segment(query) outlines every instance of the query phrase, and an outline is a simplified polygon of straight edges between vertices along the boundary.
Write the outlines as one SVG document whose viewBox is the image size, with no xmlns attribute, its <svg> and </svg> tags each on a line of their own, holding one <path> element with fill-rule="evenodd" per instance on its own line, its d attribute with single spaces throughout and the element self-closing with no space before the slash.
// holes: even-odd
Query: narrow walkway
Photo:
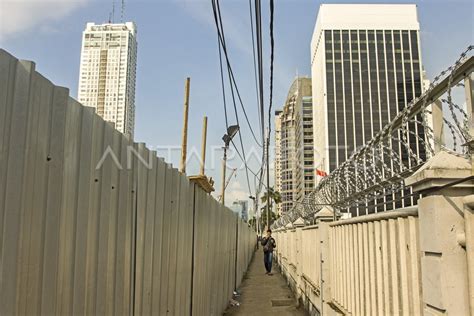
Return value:
<svg viewBox="0 0 474 316">
<path fill-rule="evenodd" d="M 304 311 L 296 307 L 296 302 L 292 292 L 287 285 L 276 264 L 274 266 L 273 275 L 269 276 L 265 274 L 265 270 L 263 262 L 263 254 L 261 246 L 257 251 L 239 290 L 240 294 L 236 299 L 240 304 L 240 306 L 229 307 L 223 315 L 307 315 Z"/>
</svg>

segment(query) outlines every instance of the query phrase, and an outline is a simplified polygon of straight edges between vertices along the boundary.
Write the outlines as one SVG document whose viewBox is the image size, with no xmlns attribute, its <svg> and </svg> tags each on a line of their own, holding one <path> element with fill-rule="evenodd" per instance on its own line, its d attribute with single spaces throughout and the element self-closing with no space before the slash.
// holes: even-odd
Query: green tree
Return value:
<svg viewBox="0 0 474 316">
<path fill-rule="evenodd" d="M 265 228 L 267 224 L 267 213 L 265 208 L 262 208 L 262 211 L 260 219 L 262 228 Z M 270 209 L 270 222 L 269 220 L 270 226 L 271 226 L 275 220 L 279 218 L 279 215 L 275 214 L 272 209 L 271 211 Z"/>
</svg>

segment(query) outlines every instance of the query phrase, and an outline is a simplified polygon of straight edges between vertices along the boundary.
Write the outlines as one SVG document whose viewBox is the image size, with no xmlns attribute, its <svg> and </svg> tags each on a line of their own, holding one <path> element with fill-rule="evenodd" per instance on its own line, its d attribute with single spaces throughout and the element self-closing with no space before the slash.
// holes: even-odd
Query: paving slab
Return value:
<svg viewBox="0 0 474 316">
<path fill-rule="evenodd" d="M 240 296 L 235 298 L 240 304 L 240 306 L 230 306 L 224 313 L 224 315 L 282 315 L 299 315 L 307 315 L 303 309 L 297 307 L 297 303 L 295 298 L 282 275 L 275 264 L 273 266 L 273 275 L 269 276 L 265 274 L 265 270 L 263 260 L 263 253 L 260 247 L 255 254 L 239 290 Z"/>
</svg>

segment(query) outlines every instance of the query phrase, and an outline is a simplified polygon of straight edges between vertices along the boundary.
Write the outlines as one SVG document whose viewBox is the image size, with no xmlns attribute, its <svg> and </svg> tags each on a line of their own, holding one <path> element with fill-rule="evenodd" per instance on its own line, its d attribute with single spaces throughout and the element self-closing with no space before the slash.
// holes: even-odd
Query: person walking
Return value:
<svg viewBox="0 0 474 316">
<path fill-rule="evenodd" d="M 273 250 L 276 248 L 276 244 L 275 240 L 271 235 L 272 232 L 271 229 L 268 229 L 265 237 L 262 239 L 261 244 L 263 246 L 264 256 L 264 263 L 267 275 L 272 275 L 271 271 L 272 269 Z"/>
</svg>

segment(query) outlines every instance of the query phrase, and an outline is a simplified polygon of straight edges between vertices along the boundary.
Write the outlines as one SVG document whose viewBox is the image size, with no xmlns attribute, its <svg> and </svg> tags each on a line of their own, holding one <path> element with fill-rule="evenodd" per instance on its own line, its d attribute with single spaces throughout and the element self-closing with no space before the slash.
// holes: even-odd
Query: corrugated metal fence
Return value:
<svg viewBox="0 0 474 316">
<path fill-rule="evenodd" d="M 158 315 L 219 315 L 225 308 L 235 286 L 239 284 L 253 254 L 255 235 L 236 215 L 209 196 L 144 146 L 130 141 L 86 107 L 69 97 L 68 89 L 55 86 L 35 70 L 34 63 L 19 60 L 0 49 L 0 315 L 70 315 L 74 314 L 101 315 L 149 314 Z"/>
</svg>

